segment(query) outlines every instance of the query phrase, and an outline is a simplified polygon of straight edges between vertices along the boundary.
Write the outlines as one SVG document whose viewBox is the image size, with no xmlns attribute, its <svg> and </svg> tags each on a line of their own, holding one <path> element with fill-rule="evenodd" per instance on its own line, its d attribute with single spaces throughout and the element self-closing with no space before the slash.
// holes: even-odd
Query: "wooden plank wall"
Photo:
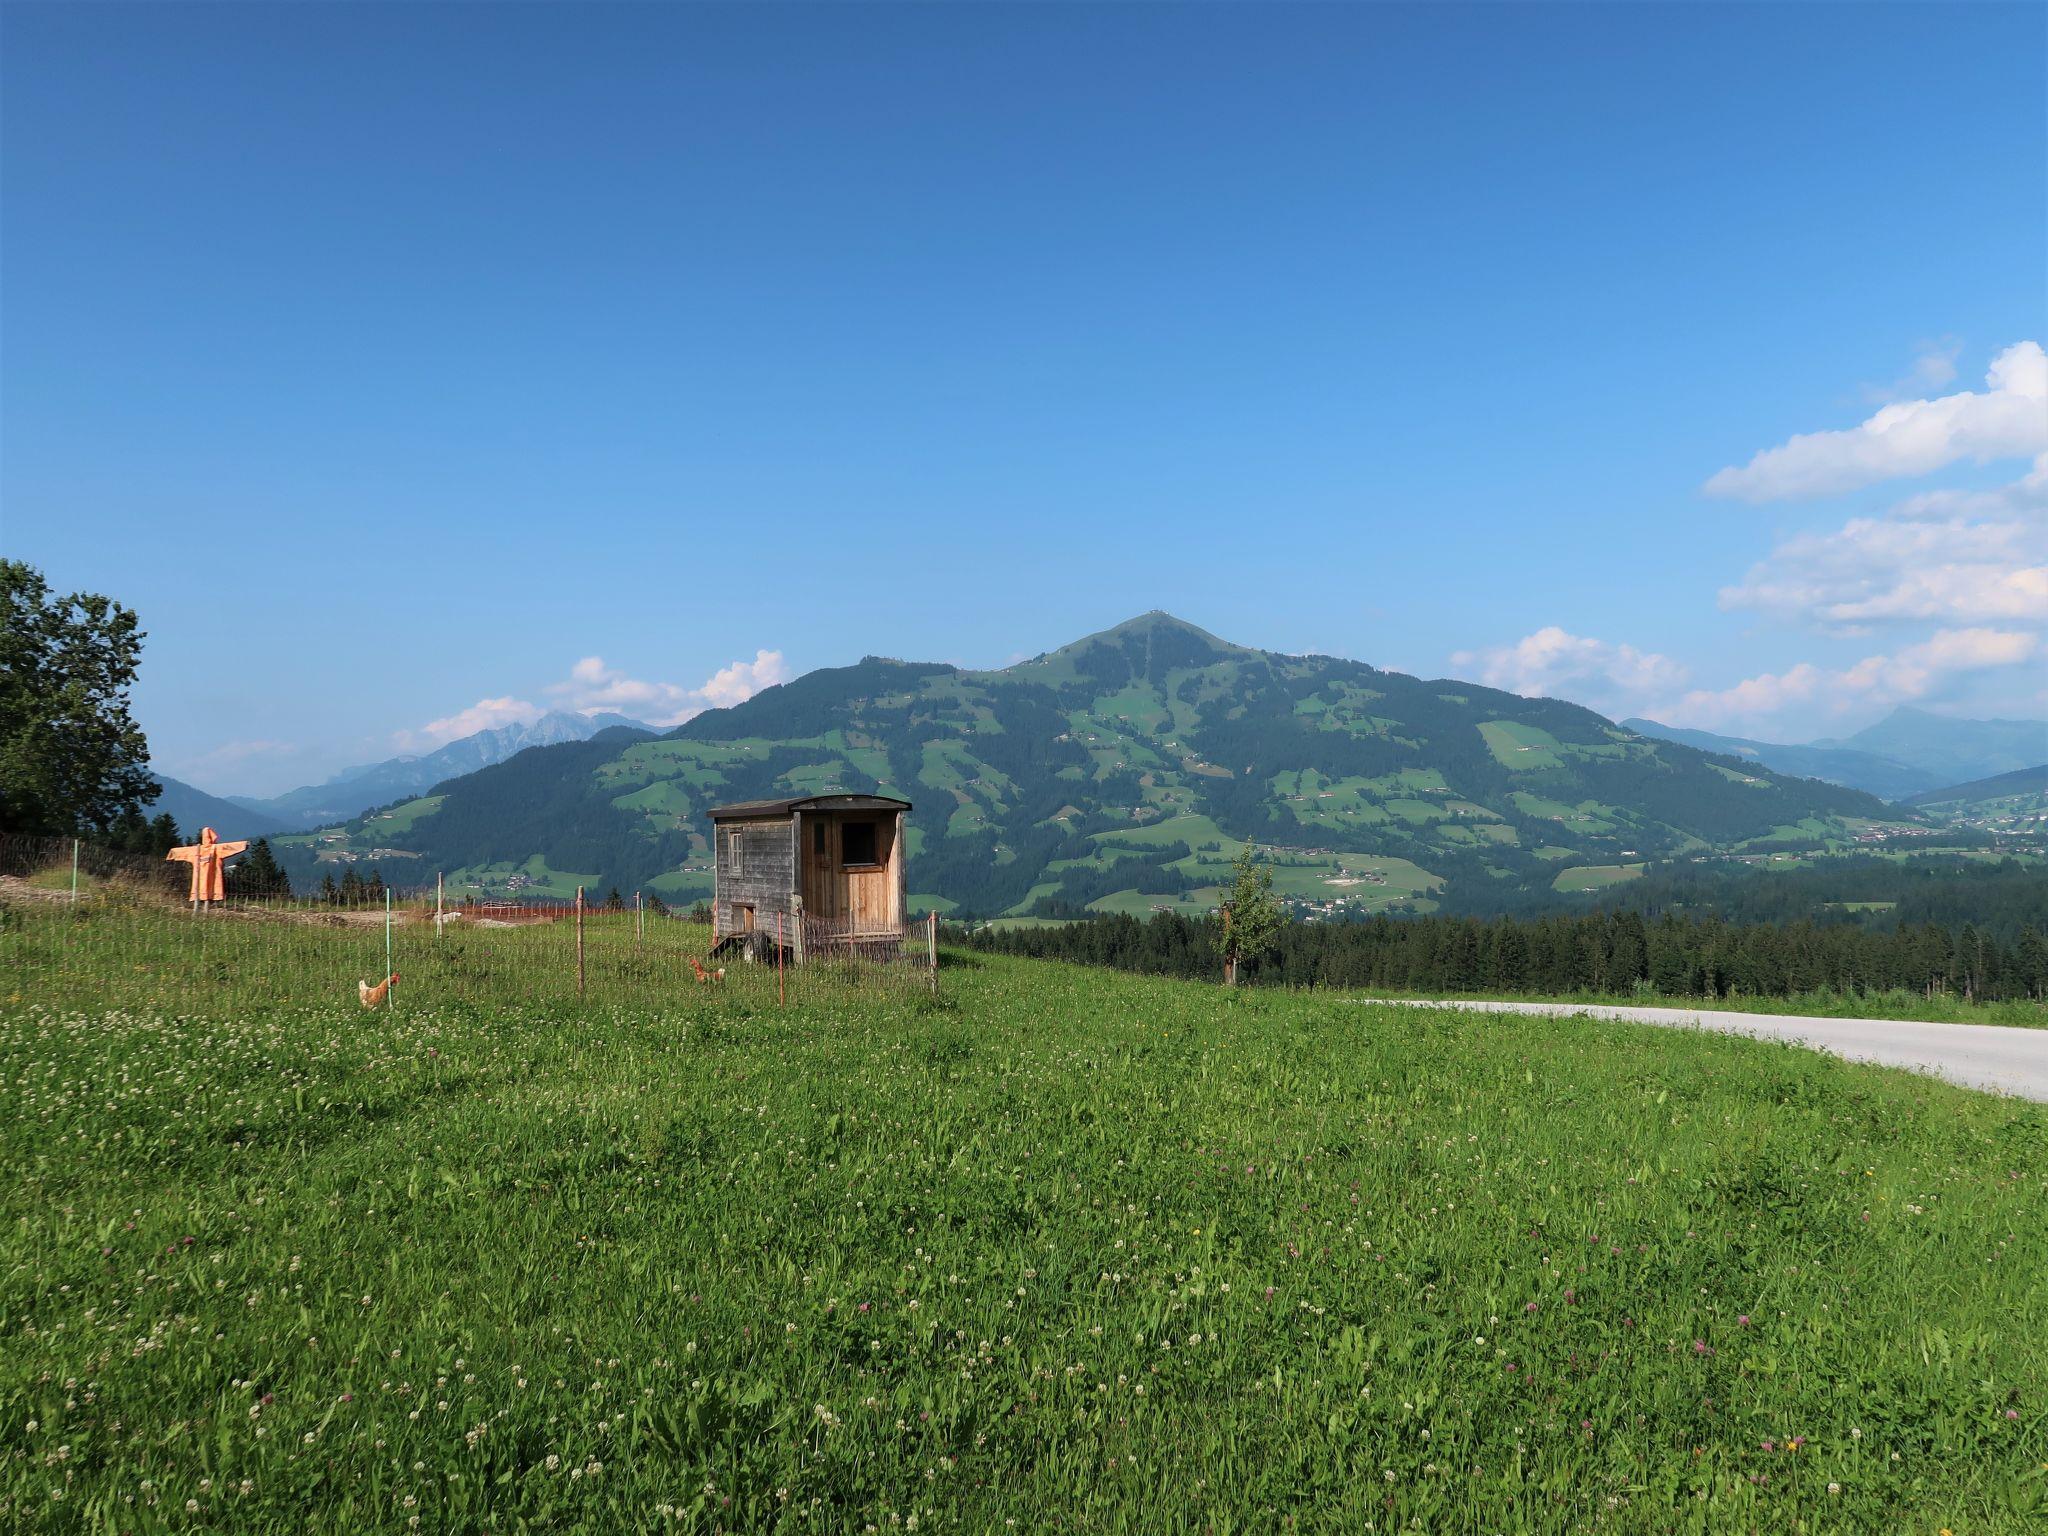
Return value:
<svg viewBox="0 0 2048 1536">
<path fill-rule="evenodd" d="M 826 813 L 807 812 L 800 822 L 802 889 L 805 913 L 827 923 L 850 926 L 862 932 L 893 932 L 901 927 L 904 853 L 900 813 Z M 850 821 L 872 822 L 876 827 L 876 866 L 849 870 L 843 867 L 843 826 Z"/>
<path fill-rule="evenodd" d="M 791 816 L 722 822 L 716 825 L 714 934 L 719 938 L 744 931 L 744 922 L 734 908 L 750 904 L 755 910 L 755 928 L 772 933 L 776 914 L 792 914 L 796 880 Z"/>
</svg>

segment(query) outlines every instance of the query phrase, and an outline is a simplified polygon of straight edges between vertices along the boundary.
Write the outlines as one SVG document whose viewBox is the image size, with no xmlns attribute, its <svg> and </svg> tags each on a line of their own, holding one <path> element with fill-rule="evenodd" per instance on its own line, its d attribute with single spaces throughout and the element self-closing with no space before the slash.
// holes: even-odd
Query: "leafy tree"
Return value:
<svg viewBox="0 0 2048 1536">
<path fill-rule="evenodd" d="M 1283 914 L 1273 895 L 1271 871 L 1256 861 L 1256 848 L 1247 841 L 1233 863 L 1233 878 L 1230 892 L 1220 911 L 1221 922 L 1216 943 L 1224 962 L 1226 983 L 1236 985 L 1241 963 L 1255 964 L 1274 949 Z"/>
<path fill-rule="evenodd" d="M 148 748 L 144 733 L 129 714 L 128 691 L 134 680 L 144 635 L 133 612 L 96 593 L 53 595 L 40 571 L 18 560 L 0 560 L 0 829 L 42 835 L 104 832 L 127 811 L 155 799 L 161 790 L 147 768 Z"/>
</svg>

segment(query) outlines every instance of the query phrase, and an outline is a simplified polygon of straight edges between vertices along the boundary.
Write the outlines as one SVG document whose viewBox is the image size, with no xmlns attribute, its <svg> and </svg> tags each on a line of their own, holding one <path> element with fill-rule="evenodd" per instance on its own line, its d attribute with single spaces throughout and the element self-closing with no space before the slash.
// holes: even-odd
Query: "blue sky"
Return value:
<svg viewBox="0 0 2048 1536">
<path fill-rule="evenodd" d="M 2043 714 L 2048 402 L 2038 390 L 2048 232 L 2048 12 L 2036 6 L 141 7 L 11 4 L 2 11 L 0 548 L 139 609 L 151 636 L 136 704 L 163 767 L 215 790 L 265 792 L 557 703 L 669 719 L 777 677 L 874 653 L 999 665 L 1157 606 L 1240 642 L 1483 680 L 1732 731 L 1798 739 L 1850 730 L 1903 701 L 1969 713 Z"/>
</svg>

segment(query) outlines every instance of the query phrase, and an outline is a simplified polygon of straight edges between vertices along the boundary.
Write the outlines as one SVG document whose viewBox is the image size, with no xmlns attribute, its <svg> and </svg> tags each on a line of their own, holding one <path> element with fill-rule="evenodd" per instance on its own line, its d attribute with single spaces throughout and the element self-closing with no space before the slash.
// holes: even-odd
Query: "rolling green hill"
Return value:
<svg viewBox="0 0 2048 1536">
<path fill-rule="evenodd" d="M 296 877 L 326 862 L 373 859 L 396 881 L 447 870 L 452 891 L 568 894 L 577 885 L 651 890 L 674 902 L 709 894 L 704 811 L 721 800 L 842 789 L 897 794 L 913 801 L 911 887 L 920 905 L 979 916 L 1206 909 L 1233 853 L 1249 838 L 1271 852 L 1278 889 L 1301 911 L 1334 913 L 1488 907 L 1630 879 L 1651 859 L 1752 844 L 1843 841 L 1912 818 L 1867 795 L 1637 735 L 1581 707 L 1450 681 L 1426 681 L 1341 658 L 1279 655 L 1232 645 L 1157 612 L 997 672 L 878 659 L 812 673 L 659 736 L 618 728 L 586 741 L 534 749 L 338 828 L 286 841 Z"/>
<path fill-rule="evenodd" d="M 1908 803 L 1914 806 L 1941 809 L 2004 807 L 2037 811 L 2048 810 L 2048 765 L 2041 765 L 1925 792 L 1913 797 Z"/>
</svg>

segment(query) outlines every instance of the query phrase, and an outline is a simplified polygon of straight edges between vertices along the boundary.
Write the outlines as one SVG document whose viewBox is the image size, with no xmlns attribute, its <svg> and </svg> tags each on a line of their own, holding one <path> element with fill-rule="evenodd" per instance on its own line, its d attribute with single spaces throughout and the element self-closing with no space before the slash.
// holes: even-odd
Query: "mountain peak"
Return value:
<svg viewBox="0 0 2048 1536">
<path fill-rule="evenodd" d="M 1051 657 L 1072 657 L 1100 643 L 1120 649 L 1134 643 L 1151 644 L 1163 638 L 1183 649 L 1204 650 L 1227 655 L 1249 654 L 1248 648 L 1236 645 L 1166 611 L 1155 609 L 1122 622 L 1107 629 L 1084 636 L 1047 654 Z"/>
</svg>

